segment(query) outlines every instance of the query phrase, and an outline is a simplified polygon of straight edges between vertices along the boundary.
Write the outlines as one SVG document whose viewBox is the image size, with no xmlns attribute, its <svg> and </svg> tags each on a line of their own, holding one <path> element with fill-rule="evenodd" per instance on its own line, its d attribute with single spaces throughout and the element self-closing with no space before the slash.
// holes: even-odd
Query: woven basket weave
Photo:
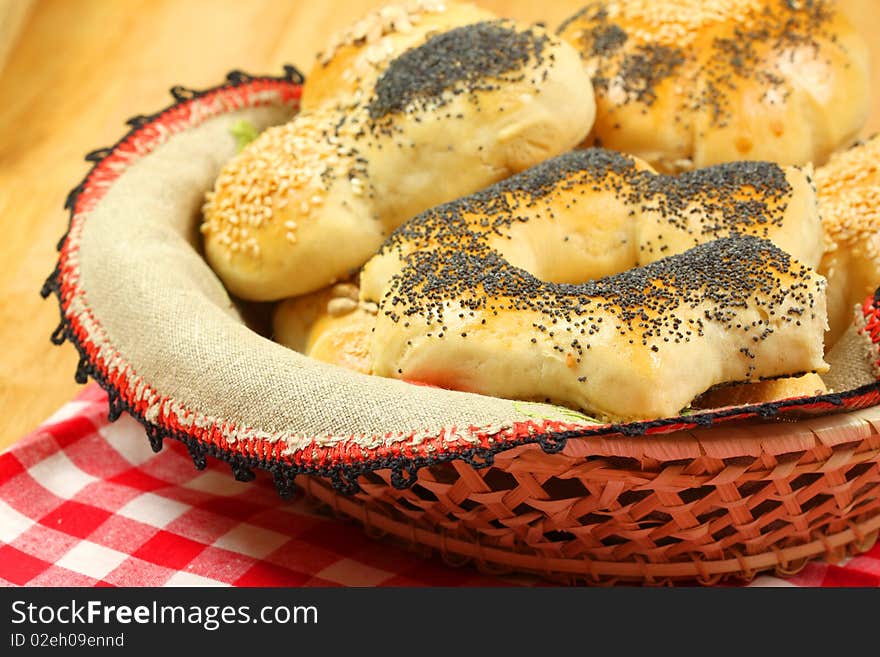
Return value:
<svg viewBox="0 0 880 657">
<path fill-rule="evenodd" d="M 871 549 L 880 528 L 880 410 L 875 408 L 769 427 L 723 428 L 668 434 L 662 437 L 570 440 L 562 453 L 546 454 L 534 445 L 514 448 L 496 456 L 493 467 L 477 469 L 462 460 L 421 469 L 414 486 L 402 491 L 391 486 L 389 471 L 379 471 L 361 479 L 362 492 L 351 498 L 335 491 L 321 479 L 304 477 L 300 484 L 307 493 L 379 534 L 388 534 L 413 546 L 429 546 L 455 565 L 471 562 L 490 572 L 525 571 L 568 583 L 641 582 L 659 584 L 681 580 L 712 584 L 729 577 L 746 581 L 768 569 L 781 576 L 795 574 L 816 556 L 837 563 L 849 553 Z"/>
<path fill-rule="evenodd" d="M 251 480 L 257 468 L 271 471 L 282 496 L 297 485 L 311 496 L 362 523 L 371 534 L 385 534 L 411 545 L 435 550 L 453 564 L 472 562 L 488 570 L 526 571 L 569 582 L 715 582 L 728 577 L 749 578 L 762 571 L 794 572 L 812 558 L 840 559 L 850 552 L 870 548 L 880 527 L 880 388 L 875 373 L 880 333 L 880 300 L 868 299 L 850 335 L 863 349 L 854 363 L 863 370 L 860 384 L 831 394 L 618 425 L 596 423 L 564 409 L 437 390 L 332 370 L 252 334 L 198 254 L 191 235 L 198 213 L 166 204 L 161 186 L 146 190 L 141 209 L 125 186 L 149 169 L 142 168 L 156 152 L 202 163 L 186 174 L 206 182 L 231 146 L 222 122 L 190 156 L 178 136 L 218 118 L 228 122 L 240 111 L 262 112 L 262 121 L 282 120 L 296 111 L 302 76 L 290 66 L 282 78 L 254 77 L 234 71 L 222 86 L 201 92 L 174 87 L 175 104 L 157 114 L 132 118 L 130 131 L 115 146 L 90 153 L 94 168 L 68 198 L 71 226 L 61 242 L 59 264 L 44 286 L 43 295 L 57 294 L 62 316 L 52 342 L 72 341 L 81 356 L 76 380 L 96 379 L 109 393 L 111 420 L 127 411 L 143 424 L 156 451 L 167 437 L 186 442 L 197 468 L 210 456 L 228 461 L 237 480 Z M 196 314 L 202 306 L 209 312 L 199 325 L 208 335 L 216 322 L 231 337 L 220 351 L 204 345 L 165 315 L 168 291 L 150 286 L 152 279 L 171 281 Z M 365 404 L 339 418 L 315 401 L 340 392 L 386 396 L 388 406 Z M 278 403 L 275 379 L 285 372 L 310 403 L 289 394 Z M 183 190 L 193 207 L 202 190 L 188 190 L 188 177 L 165 174 L 162 184 Z M 396 416 L 387 431 L 361 426 L 358 421 L 383 423 L 375 408 Z M 163 278 L 169 253 L 181 261 L 179 277 Z M 146 342 L 162 360 L 161 368 L 138 352 Z M 222 364 L 243 376 L 230 384 L 216 370 Z M 131 227 L 101 247 L 104 232 L 120 228 L 117 224 Z M 449 419 L 430 429 L 423 418 L 449 413 Z M 146 323 L 145 333 L 133 339 L 122 329 Z M 238 415 L 218 410 L 239 395 Z M 268 409 L 254 420 L 250 399 Z M 184 225 L 164 223 L 177 210 Z M 423 399 L 438 406 L 422 413 Z M 240 344 L 253 346 L 254 352 L 236 351 Z M 264 356 L 273 368 L 257 367 Z"/>
</svg>

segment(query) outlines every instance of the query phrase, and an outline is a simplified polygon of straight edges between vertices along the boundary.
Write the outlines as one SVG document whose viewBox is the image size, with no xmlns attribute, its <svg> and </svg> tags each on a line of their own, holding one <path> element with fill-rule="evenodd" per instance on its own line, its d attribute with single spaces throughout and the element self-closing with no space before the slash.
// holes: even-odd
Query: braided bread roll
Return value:
<svg viewBox="0 0 880 657">
<path fill-rule="evenodd" d="M 308 293 L 350 276 L 370 257 L 394 228 L 424 209 L 470 193 L 575 146 L 587 135 L 594 117 L 592 86 L 575 50 L 540 27 L 519 25 L 506 19 L 472 23 L 435 33 L 430 20 L 413 26 L 426 40 L 390 59 L 378 75 L 361 75 L 359 93 L 331 97 L 283 125 L 268 129 L 225 166 L 205 201 L 203 229 L 206 259 L 232 293 L 244 299 L 267 301 Z M 448 22 L 473 20 L 470 10 L 448 18 Z"/>
<path fill-rule="evenodd" d="M 595 85 L 598 110 L 596 123 L 587 143 L 635 154 L 664 171 L 685 170 L 733 160 L 768 160 L 786 164 L 823 163 L 834 150 L 853 139 L 865 122 L 869 107 L 867 45 L 831 0 L 594 0 L 560 26 L 559 33 L 578 48 Z"/>
</svg>

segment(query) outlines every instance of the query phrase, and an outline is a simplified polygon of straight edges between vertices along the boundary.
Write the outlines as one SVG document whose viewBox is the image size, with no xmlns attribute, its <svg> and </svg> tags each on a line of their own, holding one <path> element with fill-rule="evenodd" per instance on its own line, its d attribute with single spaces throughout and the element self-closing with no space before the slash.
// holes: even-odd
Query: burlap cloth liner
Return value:
<svg viewBox="0 0 880 657">
<path fill-rule="evenodd" d="M 217 425 L 230 445 L 245 437 L 283 442 L 287 456 L 305 448 L 353 445 L 368 449 L 404 441 L 409 447 L 441 435 L 444 444 L 475 443 L 519 423 L 533 423 L 529 431 L 595 429 L 597 425 L 567 409 L 413 385 L 401 381 L 362 375 L 312 360 L 259 335 L 247 327 L 223 287 L 199 253 L 197 228 L 201 203 L 223 163 L 234 154 L 237 145 L 230 128 L 242 118 L 261 128 L 287 120 L 294 110 L 290 105 L 242 108 L 203 120 L 199 119 L 126 167 L 78 225 L 74 221 L 70 265 L 77 266 L 79 294 L 72 297 L 64 315 L 77 323 L 102 354 L 112 354 L 111 368 L 126 369 L 135 397 L 149 401 L 143 415 L 148 423 L 176 412 L 180 427 Z M 842 347 L 830 355 L 836 392 L 874 382 L 874 351 L 868 338 L 852 329 Z M 175 400 L 171 406 L 159 398 Z M 156 394 L 148 398 L 147 387 Z"/>
<path fill-rule="evenodd" d="M 357 374 L 310 359 L 258 335 L 244 325 L 219 280 L 198 253 L 192 238 L 205 191 L 211 188 L 222 164 L 234 154 L 236 145 L 230 129 L 237 120 L 247 119 L 260 128 L 285 120 L 290 115 L 276 109 L 259 108 L 221 115 L 174 137 L 151 154 L 133 163 L 113 184 L 85 222 L 79 245 L 80 279 L 87 305 L 99 320 L 107 339 L 150 386 L 196 412 L 282 436 L 293 451 L 313 441 L 325 446 L 346 439 L 368 447 L 380 441 L 435 436 L 445 427 L 490 427 L 528 418 L 509 400 L 411 385 L 400 381 Z M 563 418 L 554 407 L 544 405 L 544 414 Z"/>
</svg>

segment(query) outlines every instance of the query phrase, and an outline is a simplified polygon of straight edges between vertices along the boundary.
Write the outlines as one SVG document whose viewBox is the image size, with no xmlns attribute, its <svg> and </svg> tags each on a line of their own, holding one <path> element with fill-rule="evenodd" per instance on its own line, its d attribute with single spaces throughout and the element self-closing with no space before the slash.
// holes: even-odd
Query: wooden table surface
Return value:
<svg viewBox="0 0 880 657">
<path fill-rule="evenodd" d="M 87 172 L 83 154 L 114 142 L 123 134 L 127 117 L 152 112 L 171 102 L 167 90 L 176 83 L 196 89 L 216 85 L 230 69 L 276 74 L 286 62 L 307 71 L 329 35 L 380 2 L 376 0 L 342 0 L 334 2 L 287 0 L 0 0 L 0 237 L 0 416 L 0 449 L 34 427 L 75 394 L 79 386 L 72 380 L 77 360 L 73 346 L 53 347 L 48 338 L 58 321 L 57 303 L 39 299 L 38 290 L 57 259 L 54 245 L 65 229 L 67 217 L 62 207 L 66 194 Z M 880 130 L 880 44 L 875 37 L 880 30 L 880 3 L 876 0 L 840 0 L 873 44 L 875 107 L 865 133 Z M 583 4 L 583 0 L 538 3 L 533 0 L 475 0 L 500 14 L 555 25 Z"/>
</svg>

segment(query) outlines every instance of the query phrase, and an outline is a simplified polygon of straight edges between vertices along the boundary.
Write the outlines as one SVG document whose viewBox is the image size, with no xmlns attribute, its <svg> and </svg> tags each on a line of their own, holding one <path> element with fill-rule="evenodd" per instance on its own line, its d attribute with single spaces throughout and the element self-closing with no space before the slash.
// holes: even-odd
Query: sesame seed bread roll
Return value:
<svg viewBox="0 0 880 657">
<path fill-rule="evenodd" d="M 685 170 L 734 160 L 767 160 L 787 164 L 823 163 L 835 149 L 853 139 L 865 122 L 869 108 L 868 50 L 865 42 L 831 0 L 595 0 L 560 25 L 559 33 L 578 48 L 597 89 L 597 120 L 588 142 L 636 154 L 663 171 Z"/>
<path fill-rule="evenodd" d="M 388 227 L 377 219 L 365 191 L 363 166 L 346 125 L 341 124 L 346 114 L 334 108 L 322 108 L 310 113 L 301 113 L 285 125 L 270 127 L 226 164 L 206 198 L 202 227 L 206 259 L 231 293 L 243 299 L 261 301 L 273 300 L 317 290 L 347 276 L 368 258 L 384 238 Z"/>
<path fill-rule="evenodd" d="M 276 305 L 272 316 L 273 340 L 318 360 L 344 367 L 350 370 L 367 374 L 371 373 L 370 342 L 372 328 L 375 322 L 376 304 L 358 304 L 358 287 L 348 281 L 316 292 L 285 300 Z"/>
<path fill-rule="evenodd" d="M 332 101 L 302 113 L 285 125 L 268 129 L 224 166 L 204 204 L 202 229 L 207 260 L 231 293 L 245 300 L 269 301 L 306 294 L 353 275 L 397 226 L 424 209 L 471 193 L 576 146 L 588 133 L 594 117 L 593 88 L 574 48 L 538 27 L 521 26 L 507 19 L 481 22 L 440 32 L 391 60 L 361 101 L 354 104 Z"/>
<path fill-rule="evenodd" d="M 829 333 L 825 340 L 832 346 L 853 322 L 855 309 L 880 286 L 880 169 L 880 137 L 876 136 L 834 156 L 827 164 L 817 169 L 815 178 L 825 237 L 825 250 L 819 270 L 828 280 Z"/>
<path fill-rule="evenodd" d="M 365 89 L 370 89 L 392 59 L 413 47 L 421 44 L 431 36 L 452 28 L 497 18 L 493 13 L 469 3 L 449 2 L 438 0 L 410 0 L 402 3 L 385 5 L 374 10 L 344 30 L 332 36 L 325 47 L 318 55 L 315 63 L 307 77 L 308 82 L 303 89 L 301 106 L 305 111 L 330 102 L 358 102 Z"/>
</svg>

